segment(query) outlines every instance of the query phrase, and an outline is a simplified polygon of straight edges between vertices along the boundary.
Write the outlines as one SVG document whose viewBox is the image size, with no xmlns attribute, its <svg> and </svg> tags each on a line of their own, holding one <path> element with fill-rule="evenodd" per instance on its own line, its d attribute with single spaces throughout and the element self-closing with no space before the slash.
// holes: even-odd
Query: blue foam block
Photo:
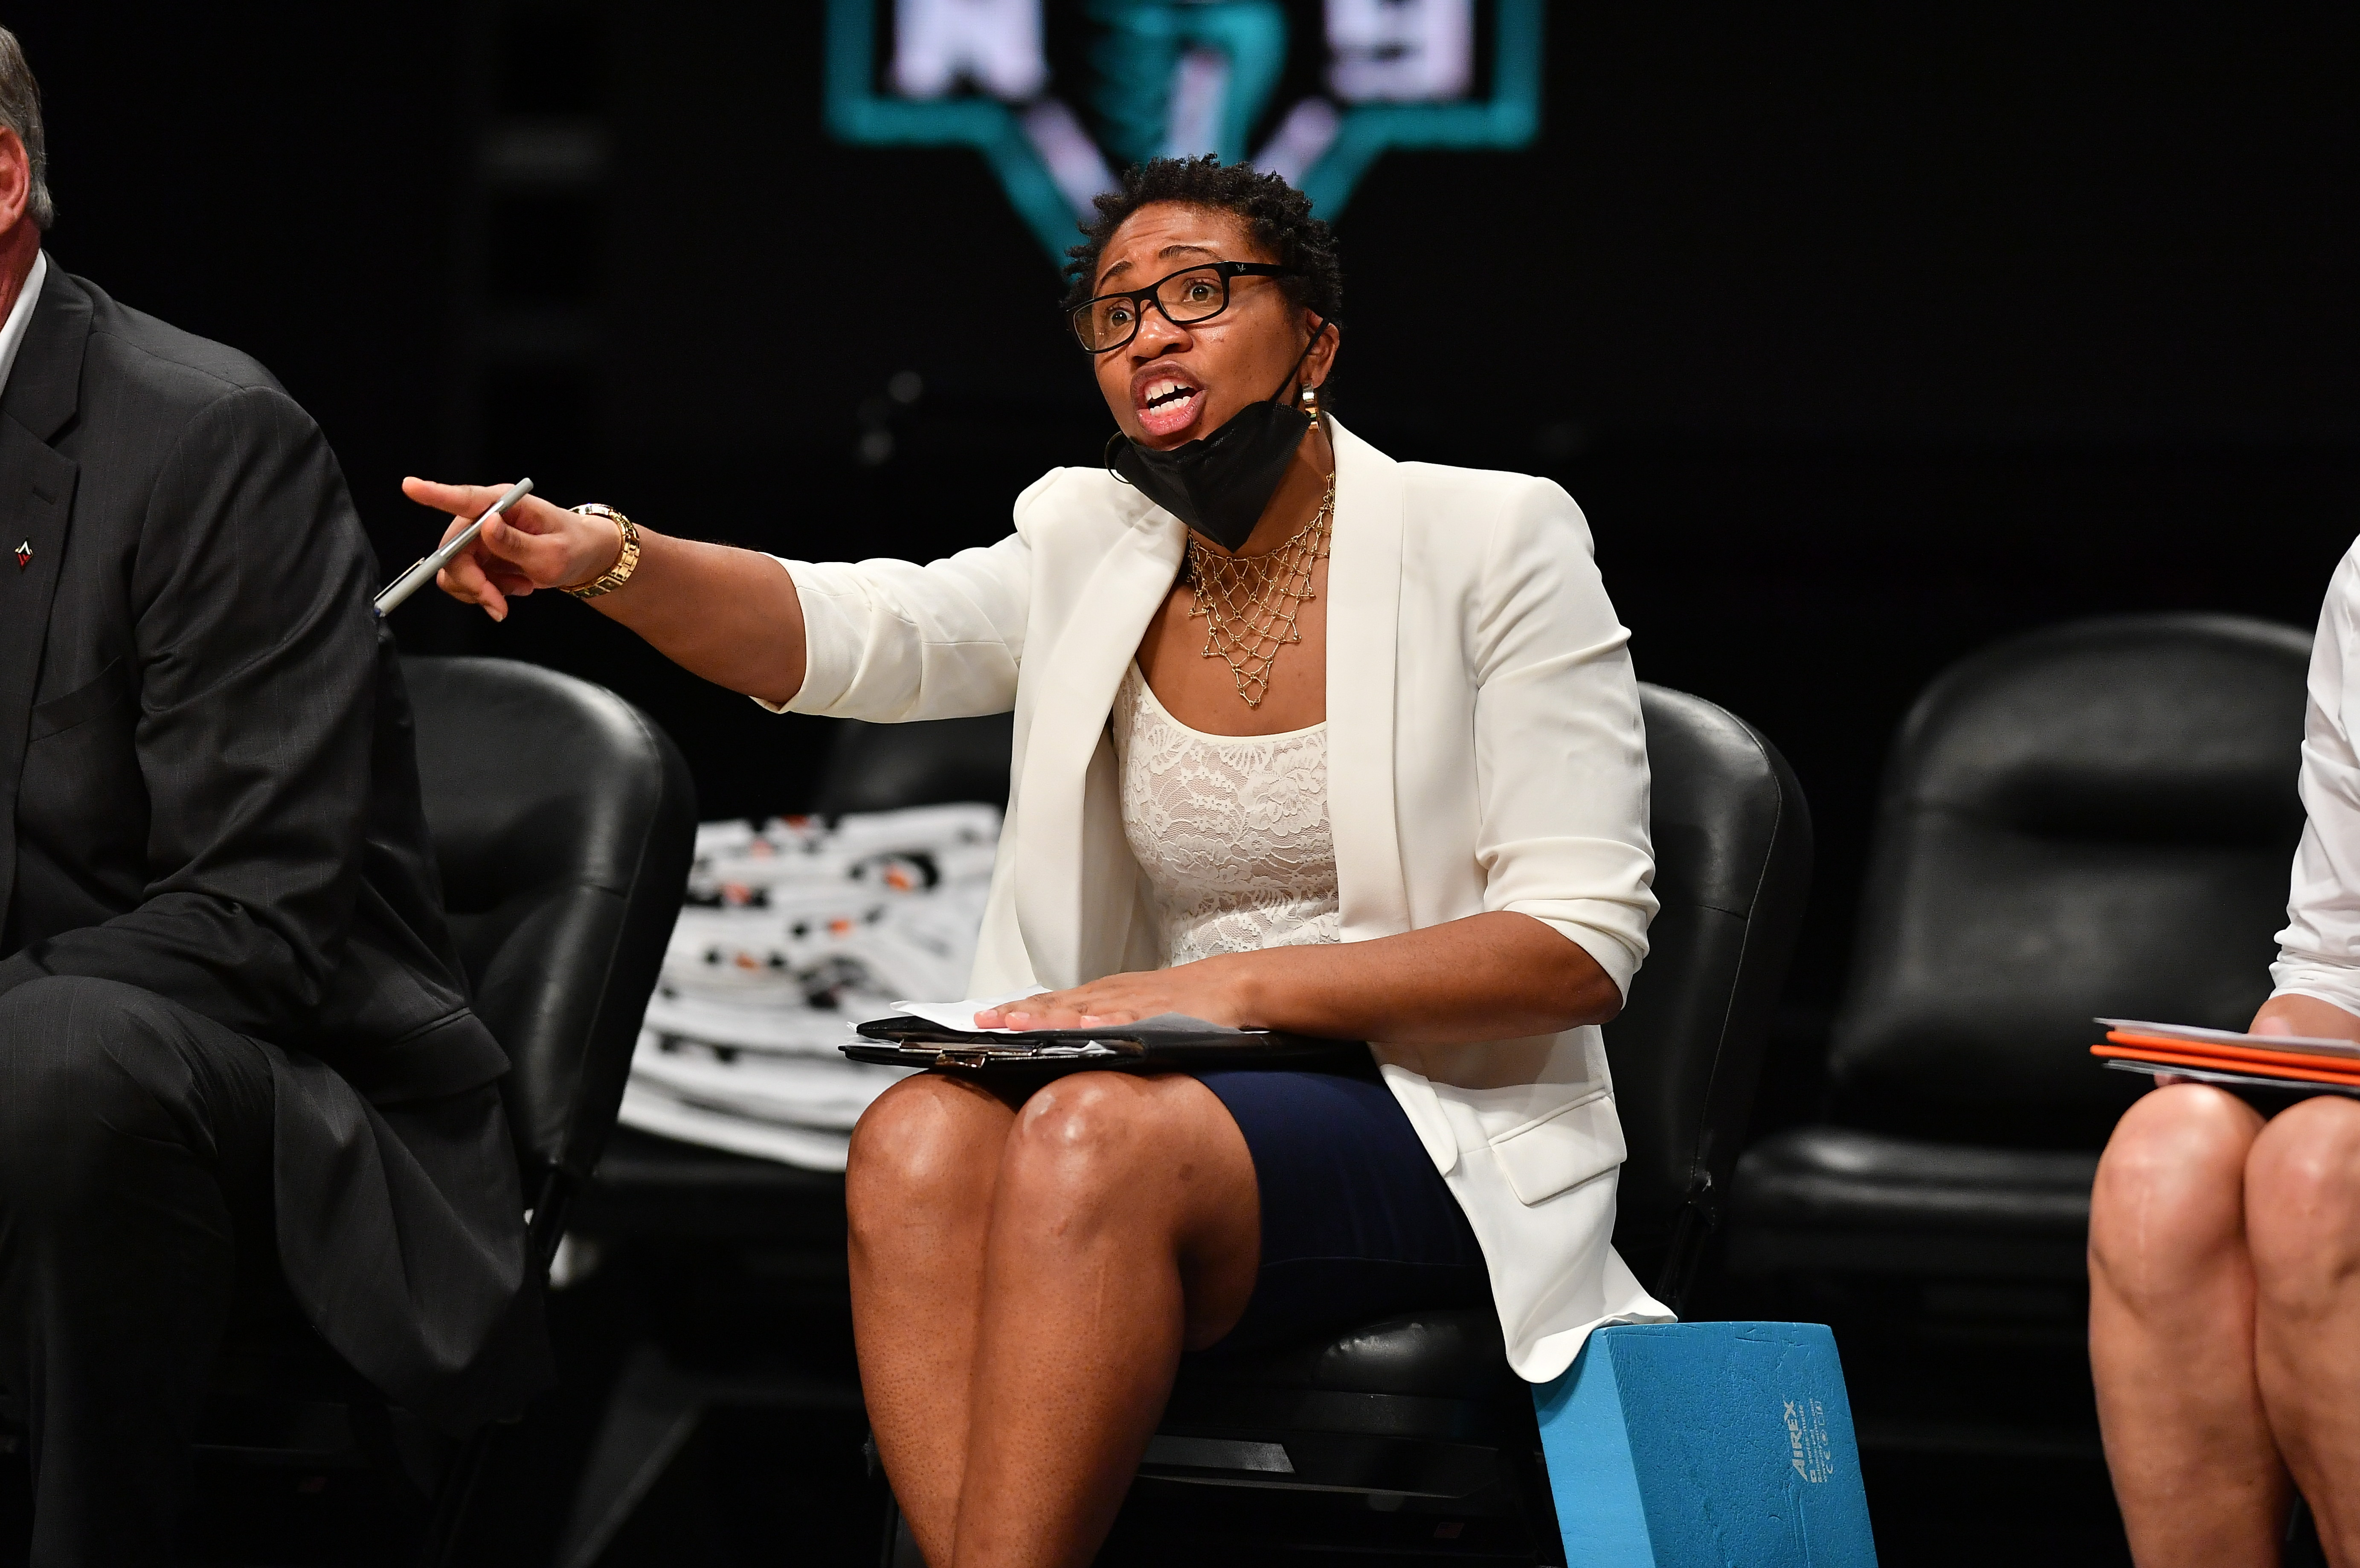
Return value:
<svg viewBox="0 0 2360 1568">
<path fill-rule="evenodd" d="M 1610 1326 L 1593 1334 L 1568 1374 L 1535 1389 L 1546 1461 L 1568 1563 L 1583 1568 L 1874 1568 L 1875 1557 L 1850 1409 L 1832 1334 L 1823 1325 L 1775 1322 Z"/>
</svg>

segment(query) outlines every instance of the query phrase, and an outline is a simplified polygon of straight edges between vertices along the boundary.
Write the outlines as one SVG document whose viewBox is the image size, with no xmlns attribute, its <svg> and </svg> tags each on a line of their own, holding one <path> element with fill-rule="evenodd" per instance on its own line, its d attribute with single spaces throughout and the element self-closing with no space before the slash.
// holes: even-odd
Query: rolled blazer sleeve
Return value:
<svg viewBox="0 0 2360 1568">
<path fill-rule="evenodd" d="M 2278 935 L 2280 955 L 2271 968 L 2275 995 L 2301 993 L 2360 1016 L 2360 755 L 2355 755 L 2350 659 L 2360 645 L 2360 544 L 2341 561 L 2331 581 L 2319 624 L 2308 682 L 2308 700 L 2299 787 L 2308 817 L 2291 868 L 2288 926 Z"/>
<path fill-rule="evenodd" d="M 1059 477 L 1056 470 L 1026 489 L 1014 506 L 1017 530 L 990 547 L 975 548 L 922 565 L 890 558 L 842 563 L 781 560 L 794 580 L 803 612 L 806 640 L 806 679 L 792 700 L 771 710 L 889 723 L 994 714 L 1013 707 L 1030 595 L 1032 549 L 1023 528 L 1030 504 Z"/>
<path fill-rule="evenodd" d="M 1494 524 L 1471 626 L 1470 664 L 1476 680 L 1475 739 L 1480 815 L 1477 857 L 1485 876 L 1485 909 L 1521 912 L 1554 928 L 1590 953 L 1625 995 L 1648 949 L 1646 930 L 1656 910 L 1649 826 L 1649 776 L 1644 729 L 1628 643 L 1595 564 L 1591 535 L 1575 502 L 1555 483 L 1536 480 L 1513 498 Z"/>
</svg>

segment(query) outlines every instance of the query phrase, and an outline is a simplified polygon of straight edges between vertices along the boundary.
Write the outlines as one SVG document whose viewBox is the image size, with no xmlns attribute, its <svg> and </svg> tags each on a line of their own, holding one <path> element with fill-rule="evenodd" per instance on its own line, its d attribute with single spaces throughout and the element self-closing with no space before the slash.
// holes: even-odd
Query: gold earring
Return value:
<svg viewBox="0 0 2360 1568">
<path fill-rule="evenodd" d="M 1302 408 L 1315 422 L 1319 417 L 1319 411 L 1317 390 L 1316 387 L 1306 384 L 1301 388 L 1300 402 Z"/>
</svg>

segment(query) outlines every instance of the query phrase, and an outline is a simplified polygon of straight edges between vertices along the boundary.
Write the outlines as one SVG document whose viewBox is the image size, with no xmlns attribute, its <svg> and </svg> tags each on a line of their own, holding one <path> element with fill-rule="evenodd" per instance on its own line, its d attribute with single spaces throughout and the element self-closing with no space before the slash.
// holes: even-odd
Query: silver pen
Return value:
<svg viewBox="0 0 2360 1568">
<path fill-rule="evenodd" d="M 381 618 L 401 604 L 419 589 L 433 579 L 447 563 L 476 539 L 486 522 L 497 516 L 534 489 L 530 478 L 519 479 L 478 518 L 440 548 L 418 561 L 381 591 L 374 601 L 375 614 Z"/>
</svg>

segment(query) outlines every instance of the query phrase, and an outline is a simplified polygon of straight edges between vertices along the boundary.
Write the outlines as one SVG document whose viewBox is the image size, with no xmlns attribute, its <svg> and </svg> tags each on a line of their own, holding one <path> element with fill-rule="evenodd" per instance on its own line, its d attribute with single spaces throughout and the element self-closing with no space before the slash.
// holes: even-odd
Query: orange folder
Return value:
<svg viewBox="0 0 2360 1568">
<path fill-rule="evenodd" d="M 2091 1047 L 2092 1055 L 2104 1059 L 2122 1059 L 2332 1084 L 2360 1086 L 2360 1060 L 2224 1044 L 2210 1044 L 2110 1029 L 2107 1043 Z"/>
</svg>

